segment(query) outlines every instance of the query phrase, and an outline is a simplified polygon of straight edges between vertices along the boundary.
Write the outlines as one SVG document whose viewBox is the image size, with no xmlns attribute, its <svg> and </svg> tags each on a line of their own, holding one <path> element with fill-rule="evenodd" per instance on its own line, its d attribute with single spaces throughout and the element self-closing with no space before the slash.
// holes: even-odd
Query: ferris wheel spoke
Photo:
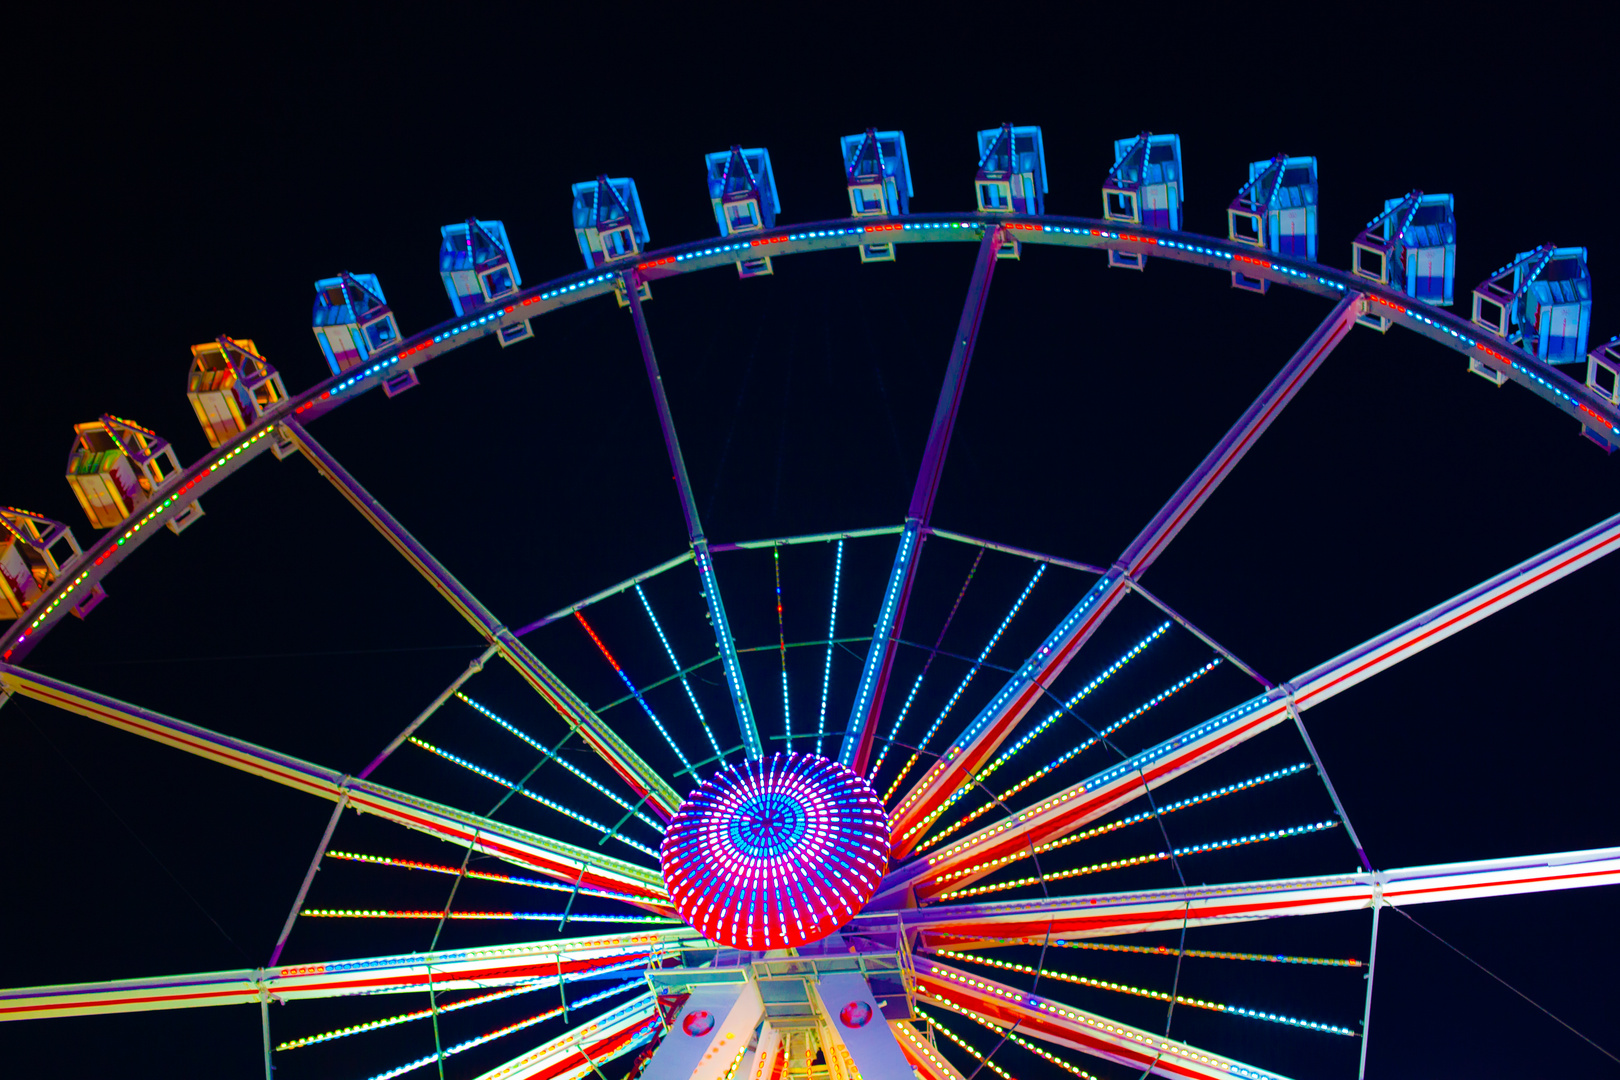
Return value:
<svg viewBox="0 0 1620 1080">
<path fill-rule="evenodd" d="M 858 774 L 866 775 L 879 718 L 916 573 L 925 530 L 931 525 L 931 516 L 1005 230 L 996 226 L 985 231 L 974 267 L 901 537 L 875 622 L 875 627 L 837 760 Z"/>
<path fill-rule="evenodd" d="M 1065 1047 L 1121 1065 L 1183 1080 L 1189 1077 L 1229 1080 L 1234 1075 L 1256 1080 L 1282 1080 L 1282 1075 L 1016 988 L 959 969 L 923 955 L 914 960 L 919 998 L 1002 1029 L 1014 1026 L 1026 1036 Z"/>
<path fill-rule="evenodd" d="M 1289 916 L 1315 915 L 1385 906 L 1404 906 L 1620 884 L 1620 847 L 1363 872 L 1178 888 L 1035 898 L 976 904 L 945 904 L 901 912 L 868 912 L 857 918 L 856 927 L 876 932 L 891 927 L 920 933 L 926 947 L 975 950 L 1011 944 L 1084 939 Z"/>
<path fill-rule="evenodd" d="M 651 341 L 640 296 L 640 279 L 633 273 L 628 275 L 625 285 L 638 342 L 651 388 L 687 527 L 690 545 L 699 574 L 726 680 L 742 737 L 745 754 L 752 759 L 763 758 L 763 750 L 742 673 L 734 638 L 730 630 L 708 540 L 704 533 L 674 425 L 673 418 Z"/>
<path fill-rule="evenodd" d="M 933 890 L 921 880 L 1056 840 L 1167 781 L 1185 773 L 1291 717 L 1290 708 L 1302 711 L 1318 704 L 1532 594 L 1597 559 L 1620 549 L 1619 513 L 1281 685 L 1053 795 L 1020 814 L 1017 821 L 989 825 L 923 859 L 915 859 L 891 871 L 874 902 L 899 902 L 912 887 L 920 900 Z"/>
<path fill-rule="evenodd" d="M 151 711 L 21 668 L 0 664 L 0 682 L 25 696 L 334 802 L 347 798 L 353 808 L 572 884 L 628 894 L 641 906 L 662 914 L 669 910 L 661 878 L 658 872 L 581 848 L 518 827 L 408 794 Z"/>
<path fill-rule="evenodd" d="M 1144 572 L 1192 517 L 1354 325 L 1360 296 L 1351 294 L 1342 299 L 1120 557 L 895 808 L 895 858 L 909 854 L 923 835 L 915 826 L 936 816 L 945 801 L 988 761 L 1130 589 L 1135 578 Z"/>
<path fill-rule="evenodd" d="M 64 1016 L 231 1005 L 253 1005 L 265 999 L 284 1002 L 363 994 L 417 993 L 427 989 L 430 976 L 435 991 L 512 986 L 543 979 L 609 978 L 628 961 L 654 963 L 676 952 L 682 943 L 702 940 L 689 928 L 669 928 L 576 938 L 527 942 L 484 948 L 461 949 L 170 976 L 0 990 L 0 1021 L 50 1018 Z"/>
<path fill-rule="evenodd" d="M 572 1080 L 598 1070 L 600 1065 L 610 1062 L 651 1042 L 662 1030 L 656 999 L 649 993 L 643 994 L 520 1055 L 480 1075 L 475 1080 L 529 1080 L 536 1077 L 545 1080 Z M 429 1057 L 423 1063 L 430 1063 L 436 1059 Z"/>
<path fill-rule="evenodd" d="M 284 423 L 289 436 L 323 476 L 434 586 L 541 697 L 605 760 L 637 796 L 646 797 L 651 808 L 666 820 L 673 816 L 681 801 L 672 787 L 542 662 L 430 553 L 315 440 L 299 422 L 290 419 Z"/>
</svg>

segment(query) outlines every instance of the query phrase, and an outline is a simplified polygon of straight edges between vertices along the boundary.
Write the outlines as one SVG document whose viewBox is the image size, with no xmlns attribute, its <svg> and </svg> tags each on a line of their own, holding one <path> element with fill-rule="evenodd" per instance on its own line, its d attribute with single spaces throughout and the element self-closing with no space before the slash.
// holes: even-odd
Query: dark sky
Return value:
<svg viewBox="0 0 1620 1080">
<path fill-rule="evenodd" d="M 91 541 L 60 470 L 74 424 L 110 411 L 157 429 L 189 463 L 207 450 L 181 386 L 193 342 L 251 336 L 296 393 L 326 373 L 307 324 L 311 281 L 344 270 L 377 273 L 407 334 L 450 316 L 434 265 L 439 225 L 473 215 L 504 220 L 527 284 L 577 270 L 567 188 L 600 172 L 636 177 L 656 247 L 712 235 L 699 155 L 737 143 L 770 148 L 788 223 L 844 215 L 836 137 L 874 124 L 907 133 L 919 213 L 971 207 L 972 132 L 1007 120 L 1044 125 L 1053 214 L 1095 215 L 1112 139 L 1148 128 L 1182 135 L 1189 230 L 1218 234 L 1247 162 L 1281 151 L 1319 156 L 1321 260 L 1343 267 L 1356 229 L 1411 186 L 1457 196 L 1459 295 L 1515 253 L 1547 240 L 1589 246 L 1598 295 L 1594 341 L 1620 329 L 1605 291 L 1620 236 L 1613 204 L 1615 78 L 1597 26 L 1552 4 L 1431 19 L 1358 7 L 1186 16 L 1148 6 L 914 14 L 878 7 L 639 14 L 624 6 L 540 19 L 521 7 L 410 14 L 379 7 L 262 19 L 36 11 L 3 78 L 13 255 L 8 262 L 0 499 L 65 520 Z M 1153 570 L 1148 585 L 1274 681 L 1288 677 L 1617 511 L 1620 467 L 1540 399 L 1469 376 L 1460 357 L 1409 335 L 1355 329 Z M 478 638 L 303 461 L 264 457 L 205 500 L 206 517 L 182 537 L 158 536 L 108 581 L 109 600 L 84 623 L 67 620 L 28 660 L 41 671 L 339 769 L 357 770 L 479 651 Z M 1038 248 L 998 268 L 934 519 L 940 526 L 1094 563 L 1111 562 L 1327 311 L 1316 297 L 1236 293 L 1219 273 L 1153 262 L 1143 275 L 1105 269 L 1101 256 Z M 421 369 L 422 385 L 391 401 L 372 393 L 315 424 L 312 432 L 500 617 L 516 626 L 680 552 L 686 538 L 628 316 L 601 299 L 547 317 L 512 351 L 484 341 Z M 657 284 L 648 314 L 708 535 L 722 541 L 894 524 L 903 516 L 971 266 L 972 245 L 936 245 L 865 267 L 849 252 L 791 257 L 762 281 L 718 271 Z M 24 985 L 263 965 L 330 806 L 25 700 L 0 709 L 0 804 L 5 814 L 0 985 Z M 1388 867 L 1620 844 L 1612 781 L 1620 559 L 1599 563 L 1306 715 L 1374 865 Z M 1608 1074 L 1614 1064 L 1393 913 L 1381 936 L 1370 1057 L 1375 1076 Z M 1615 1047 L 1615 895 L 1591 890 L 1414 909 L 1414 917 L 1586 1034 Z M 261 1076 L 256 1012 L 221 1009 L 3 1025 L 6 1076 Z M 1355 1026 L 1363 985 L 1357 973 L 1187 961 L 1182 992 Z M 1358 1041 L 1180 1010 L 1171 1033 L 1299 1077 L 1353 1077 Z M 1322 788 L 1307 776 L 1166 824 L 1178 845 L 1332 816 Z M 1337 831 L 1184 862 L 1188 878 L 1210 882 L 1351 869 L 1351 848 Z M 1365 957 L 1367 916 L 1193 933 L 1190 947 Z M 282 1077 L 365 1077 L 431 1050 L 419 1025 L 277 1056 Z M 447 878 L 331 863 L 310 898 L 318 906 L 442 907 Z M 1034 568 L 1014 557 L 985 557 L 942 647 L 977 655 Z M 285 959 L 299 961 L 423 949 L 432 925 L 299 922 Z M 816 544 L 781 554 L 787 640 L 824 638 L 833 550 Z M 1096 699 L 1095 718 L 1111 720 L 1210 657 L 1175 629 Z M 740 645 L 776 644 L 770 555 L 738 554 L 719 564 Z M 1247 698 L 1253 686 L 1226 666 L 1128 730 L 1134 750 Z M 926 547 L 907 638 L 933 644 L 973 552 L 937 539 Z M 375 778 L 470 809 L 487 811 L 499 789 L 407 747 Z M 528 750 L 453 702 L 423 735 L 508 776 L 529 769 Z M 563 622 L 528 640 L 593 705 L 624 692 L 577 625 Z M 640 683 L 669 671 L 632 593 L 592 609 L 592 622 Z M 1053 567 L 989 660 L 1016 665 L 1090 582 Z M 684 663 L 710 654 L 695 577 L 682 567 L 647 588 Z M 1294 733 L 1281 728 L 1166 790 L 1179 797 L 1305 759 Z M 892 540 L 847 545 L 839 632 L 867 634 Z M 468 693 L 549 742 L 562 732 L 510 671 L 489 669 Z M 460 852 L 368 821 L 344 820 L 333 847 L 454 863 Z M 420 1006 L 400 998 L 277 1009 L 278 1039 Z M 1075 688 L 1160 621 L 1132 599 L 1068 671 Z M 1053 968 L 1164 989 L 1172 968 L 1065 951 Z M 1162 1005 L 1043 982 L 1043 992 L 1159 1030 Z M 763 735 L 781 734 L 780 670 L 770 650 L 746 658 Z M 823 651 L 791 653 L 794 728 L 815 723 Z M 942 656 L 903 732 L 918 737 L 967 668 Z M 456 1039 L 546 1008 L 539 994 L 456 1018 Z M 554 894 L 469 886 L 458 905 L 547 910 Z M 690 752 L 701 739 L 683 694 L 669 685 L 648 698 Z M 449 945 L 545 936 L 546 924 L 452 924 Z M 674 764 L 632 703 L 604 714 L 657 764 Z M 510 821 L 590 845 L 596 836 L 535 806 L 507 807 Z M 1165 866 L 1078 883 L 1079 890 L 1149 887 L 1174 880 Z M 522 1050 L 517 1035 L 450 1063 L 468 1077 Z M 828 716 L 846 715 L 858 657 L 839 652 Z M 1160 841 L 1139 831 L 1060 865 L 1126 856 Z M 946 726 L 963 724 L 1002 679 L 984 670 Z M 546 790 L 600 817 L 614 808 L 553 775 Z M 1019 1078 L 1062 1075 L 1011 1047 L 995 1059 Z M 722 687 L 693 681 L 710 720 L 727 728 Z M 1027 752 L 1043 761 L 1069 745 L 1061 727 Z M 894 684 L 909 688 L 924 654 L 907 651 Z"/>
</svg>

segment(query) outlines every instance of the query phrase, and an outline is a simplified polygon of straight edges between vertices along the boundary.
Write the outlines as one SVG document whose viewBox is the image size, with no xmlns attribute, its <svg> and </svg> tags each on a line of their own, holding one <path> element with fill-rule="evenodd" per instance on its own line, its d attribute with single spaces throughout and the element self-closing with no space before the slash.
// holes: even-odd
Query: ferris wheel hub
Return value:
<svg viewBox="0 0 1620 1080">
<path fill-rule="evenodd" d="M 689 924 L 710 939 L 735 948 L 754 950 L 794 947 L 826 937 L 854 916 L 871 898 L 888 866 L 891 825 L 878 797 L 860 776 L 839 764 L 816 755 L 788 752 L 724 768 L 688 796 L 667 829 L 661 851 L 661 864 L 674 907 Z"/>
</svg>

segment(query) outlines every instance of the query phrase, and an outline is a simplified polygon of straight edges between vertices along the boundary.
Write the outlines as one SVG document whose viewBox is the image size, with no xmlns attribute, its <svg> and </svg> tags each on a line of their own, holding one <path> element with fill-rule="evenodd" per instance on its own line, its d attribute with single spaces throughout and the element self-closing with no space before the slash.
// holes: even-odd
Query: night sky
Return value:
<svg viewBox="0 0 1620 1080">
<path fill-rule="evenodd" d="M 1431 20 L 1353 8 L 1180 17 L 1151 7 L 910 15 L 882 7 L 641 15 L 608 5 L 542 20 L 518 8 L 406 15 L 381 7 L 264 20 L 35 11 L 3 76 L 12 240 L 0 417 L 0 499 L 68 522 L 86 547 L 95 538 L 61 475 L 73 425 L 111 411 L 159 431 L 189 463 L 208 449 L 183 392 L 190 345 L 224 334 L 252 338 L 296 394 L 327 374 L 309 330 L 310 282 L 344 271 L 377 273 L 407 335 L 451 316 L 435 265 L 439 226 L 473 215 L 504 220 L 527 286 L 578 270 L 568 186 L 601 173 L 636 178 L 655 248 L 714 235 L 700 155 L 737 143 L 770 148 L 787 223 L 847 215 L 836 139 L 871 125 L 906 132 L 919 213 L 970 209 L 975 130 L 1008 121 L 1044 126 L 1052 214 L 1095 215 L 1113 139 L 1147 129 L 1182 136 L 1189 231 L 1220 235 L 1247 162 L 1284 150 L 1321 162 L 1320 259 L 1342 267 L 1362 223 L 1410 187 L 1457 196 L 1459 310 L 1483 276 L 1534 244 L 1587 245 L 1598 295 L 1592 340 L 1615 334 L 1614 63 L 1595 24 L 1549 5 Z M 1406 333 L 1354 329 L 1146 577 L 1148 587 L 1274 682 L 1294 675 L 1620 510 L 1620 466 L 1540 398 L 1468 375 L 1460 356 Z M 210 495 L 194 529 L 156 537 L 106 582 L 109 598 L 87 621 L 65 620 L 27 660 L 39 671 L 334 768 L 357 771 L 483 648 L 476 635 L 304 460 L 262 457 Z M 1287 290 L 1241 293 L 1219 272 L 1152 261 L 1144 274 L 1108 270 L 1100 254 L 1034 247 L 998 266 L 934 517 L 937 526 L 1094 564 L 1109 564 L 1326 314 L 1324 300 Z M 310 431 L 503 621 L 520 625 L 682 552 L 687 539 L 629 316 L 598 299 L 536 321 L 536 340 L 503 351 L 488 339 L 420 368 L 421 386 L 391 400 L 373 391 L 314 424 Z M 973 244 L 905 245 L 894 264 L 860 265 L 853 251 L 792 256 L 758 281 L 722 269 L 655 284 L 648 316 L 707 535 L 721 542 L 897 524 L 903 519 L 975 254 Z M 329 804 L 21 698 L 0 709 L 1 986 L 263 966 L 331 808 Z M 1602 561 L 1305 714 L 1323 760 L 1376 867 L 1614 846 L 1619 558 Z M 1385 913 L 1379 944 L 1369 1075 L 1613 1075 L 1615 1064 L 1397 914 Z M 1616 1053 L 1616 893 L 1597 889 L 1409 909 L 1417 921 Z M 0 1025 L 5 1076 L 261 1077 L 258 1012 L 236 1007 Z M 940 639 L 976 549 L 928 542 L 883 721 L 885 733 L 937 638 L 941 649 L 899 737 L 919 739 L 1037 569 L 1027 559 L 986 554 Z M 1357 1027 L 1364 985 L 1359 971 L 1186 960 L 1182 993 Z M 1297 1077 L 1354 1077 L 1360 1041 L 1179 1008 L 1170 1034 Z M 784 732 L 772 554 L 721 555 L 721 577 L 762 734 Z M 1309 773 L 1164 820 L 1177 846 L 1332 818 L 1328 797 Z M 1048 568 L 936 738 L 954 735 L 1092 582 L 1085 573 Z M 1342 828 L 1182 861 L 1195 883 L 1346 871 L 1357 864 Z M 1369 918 L 1363 913 L 1190 932 L 1188 947 L 1365 958 Z M 329 861 L 308 901 L 315 907 L 443 908 L 450 878 Z M 433 1049 L 421 1022 L 276 1057 L 281 1077 L 364 1078 Z M 1208 648 L 1173 627 L 1081 710 L 1106 724 L 1212 658 Z M 434 923 L 301 919 L 284 962 L 426 949 Z M 786 641 L 826 640 L 834 547 L 815 543 L 779 552 Z M 1132 752 L 1243 701 L 1259 688 L 1225 663 L 1119 736 Z M 506 776 L 523 776 L 535 753 L 455 701 L 424 727 L 423 737 Z M 587 702 L 603 707 L 626 691 L 577 623 L 566 619 L 525 639 Z M 502 789 L 407 745 L 373 779 L 482 813 Z M 639 685 L 671 672 L 633 591 L 590 609 L 591 623 Z M 1163 789 L 1172 800 L 1307 759 L 1293 728 L 1280 727 Z M 686 565 L 645 586 L 682 664 L 713 655 L 695 573 Z M 838 634 L 868 635 L 895 542 L 884 537 L 845 544 Z M 550 745 L 563 724 L 498 662 L 467 684 L 468 695 Z M 418 995 L 294 1005 L 271 1012 L 278 1040 L 425 1006 Z M 1133 596 L 1069 668 L 1058 690 L 1070 694 L 1163 620 Z M 350 814 L 333 848 L 456 864 L 461 850 Z M 1053 969 L 1166 990 L 1175 961 L 1063 950 Z M 1160 1032 L 1164 1004 L 1042 980 L 1041 992 Z M 816 726 L 825 649 L 789 649 L 789 710 L 797 732 Z M 1160 850 L 1151 823 L 1064 852 L 1048 870 Z M 445 1018 L 450 1042 L 549 1008 L 550 991 Z M 667 776 L 679 766 L 632 700 L 603 715 Z M 469 1078 L 563 1029 L 555 1022 L 451 1060 L 445 1075 Z M 470 883 L 457 907 L 554 911 L 559 894 Z M 554 923 L 450 923 L 440 947 L 547 937 Z M 692 758 L 704 739 L 678 682 L 646 695 Z M 1175 872 L 1163 862 L 1053 886 L 1080 892 L 1169 886 Z M 593 848 L 596 832 L 517 798 L 500 817 Z M 842 728 L 865 644 L 836 648 L 827 723 Z M 554 767 L 536 789 L 610 823 L 619 810 Z M 713 665 L 691 682 L 724 747 L 738 739 Z M 1085 734 L 1061 723 L 1005 771 L 1008 784 Z M 1067 1075 L 1010 1045 L 994 1059 L 1018 1079 Z M 1093 750 L 1034 794 L 1103 767 Z M 1099 1077 L 1126 1080 L 1124 1068 L 1064 1054 Z M 961 1018 L 948 1024 L 982 1047 L 994 1039 Z"/>
</svg>

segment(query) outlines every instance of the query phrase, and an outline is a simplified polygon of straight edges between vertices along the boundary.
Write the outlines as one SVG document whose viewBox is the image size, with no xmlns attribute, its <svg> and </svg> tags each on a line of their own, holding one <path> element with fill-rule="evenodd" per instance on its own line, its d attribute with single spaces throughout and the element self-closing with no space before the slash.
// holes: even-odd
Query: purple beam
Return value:
<svg viewBox="0 0 1620 1080">
<path fill-rule="evenodd" d="M 907 515 L 841 747 L 837 760 L 861 776 L 866 774 L 882 706 L 917 569 L 919 555 L 930 520 L 974 350 L 1004 230 L 994 226 L 986 230 L 980 246 Z"/>
<path fill-rule="evenodd" d="M 927 833 L 927 828 L 947 806 L 953 794 L 981 769 L 1125 595 L 1136 577 L 1149 567 L 1353 326 L 1362 297 L 1353 293 L 1342 299 L 1229 431 L 1112 566 L 1022 666 L 963 733 L 896 806 L 894 813 L 894 859 L 909 854 Z"/>
<path fill-rule="evenodd" d="M 641 279 L 633 272 L 625 275 L 624 290 L 627 295 L 638 342 L 653 395 L 685 519 L 694 559 L 698 569 L 727 683 L 747 756 L 755 760 L 763 757 L 763 750 L 743 679 L 734 639 L 730 631 L 707 539 L 704 534 L 674 424 L 672 414 L 649 334 L 639 291 Z"/>
<path fill-rule="evenodd" d="M 283 426 L 300 450 L 334 486 L 504 658 L 613 769 L 637 796 L 645 797 L 653 810 L 666 820 L 672 818 L 682 801 L 671 786 L 543 663 L 437 560 L 311 436 L 299 422 L 290 420 Z"/>
</svg>

